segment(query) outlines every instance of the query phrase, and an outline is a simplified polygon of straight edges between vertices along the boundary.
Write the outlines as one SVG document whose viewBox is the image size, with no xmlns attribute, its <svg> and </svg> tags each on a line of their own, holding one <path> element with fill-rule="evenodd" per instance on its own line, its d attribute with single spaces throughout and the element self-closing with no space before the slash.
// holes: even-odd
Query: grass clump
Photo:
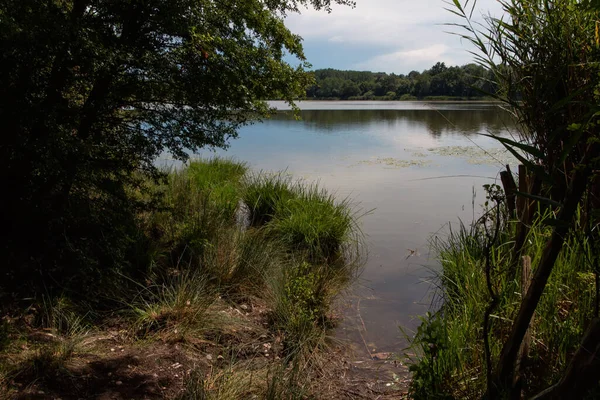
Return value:
<svg viewBox="0 0 600 400">
<path fill-rule="evenodd" d="M 312 262 L 332 262 L 340 255 L 343 245 L 356 243 L 359 236 L 356 224 L 357 215 L 353 214 L 349 199 L 339 200 L 316 184 L 305 184 L 300 181 L 294 181 L 287 175 L 280 174 L 272 175 L 259 174 L 250 178 L 245 186 L 244 201 L 249 206 L 252 224 L 256 226 L 264 226 L 272 236 L 277 237 L 291 250 L 306 253 Z"/>
<path fill-rule="evenodd" d="M 197 400 L 201 399 L 212 400 L 224 400 L 253 398 L 269 400 L 295 400 L 306 399 L 309 394 L 307 390 L 299 384 L 298 362 L 293 362 L 288 366 L 283 365 L 272 368 L 258 362 L 243 363 L 231 361 L 224 369 L 213 371 L 207 375 L 198 370 L 194 370 L 186 377 L 184 389 L 177 400 Z"/>
<path fill-rule="evenodd" d="M 193 371 L 186 380 L 184 391 L 178 400 L 198 400 L 202 399 L 209 400 L 221 400 L 250 398 L 257 395 L 258 390 L 255 382 L 253 385 L 253 376 L 252 372 L 239 368 L 235 364 L 229 366 L 225 369 L 216 371 L 208 376 L 199 371 Z M 255 379 L 261 381 L 258 377 Z"/>
<path fill-rule="evenodd" d="M 182 368 L 186 358 L 185 370 L 198 370 L 197 374 L 186 378 L 186 388 L 176 388 L 172 397 L 217 399 L 242 398 L 257 395 L 266 398 L 304 398 L 314 373 L 308 373 L 327 346 L 327 335 L 334 322 L 330 310 L 333 299 L 358 275 L 359 258 L 344 258 L 345 250 L 356 242 L 356 220 L 348 201 L 338 202 L 324 190 L 292 179 L 286 175 L 246 175 L 247 167 L 230 159 L 195 160 L 185 168 L 168 172 L 162 180 L 148 180 L 139 188 L 132 188 L 127 194 L 146 206 L 135 215 L 136 235 L 130 238 L 129 263 L 113 273 L 110 289 L 101 295 L 111 307 L 82 314 L 76 304 L 98 305 L 98 301 L 80 303 L 67 296 L 51 296 L 39 302 L 31 325 L 36 329 L 49 328 L 54 336 L 51 343 L 36 344 L 18 357 L 18 383 L 24 387 L 45 388 L 57 394 L 63 393 L 45 371 L 59 371 L 62 383 L 72 373 L 76 380 L 89 372 L 76 357 L 85 357 L 77 350 L 83 336 L 84 321 L 94 322 L 98 332 L 105 323 L 111 333 L 101 339 L 90 339 L 85 351 L 98 352 L 94 358 L 115 358 L 105 363 L 113 366 L 117 359 L 147 349 L 154 354 L 181 353 L 176 363 L 167 360 L 169 368 Z M 252 224 L 241 225 L 237 216 L 245 201 Z M 163 366 L 146 374 L 168 380 L 173 375 Z M 239 362 L 227 369 L 225 359 L 239 356 Z M 72 388 L 76 393 L 87 393 L 86 384 Z M 105 387 L 104 376 L 95 380 L 98 387 Z M 124 386 L 129 378 L 117 379 Z M 17 346 L 9 344 L 11 355 Z M 290 365 L 296 365 L 293 375 L 289 369 Z"/>
<path fill-rule="evenodd" d="M 152 333 L 169 333 L 182 335 L 186 330 L 195 328 L 200 330 L 207 325 L 206 320 L 210 318 L 207 314 L 208 309 L 214 302 L 217 296 L 214 290 L 209 287 L 206 276 L 196 271 L 182 270 L 175 270 L 160 284 L 155 284 L 142 290 L 138 300 L 133 302 L 134 327 L 136 334 L 145 337 Z"/>
<path fill-rule="evenodd" d="M 248 177 L 245 186 L 243 197 L 245 204 L 249 207 L 250 213 L 250 221 L 253 226 L 262 226 L 271 221 L 275 216 L 277 209 L 290 200 L 298 198 L 300 194 L 300 185 L 292 180 L 291 176 L 284 173 L 270 174 L 260 173 Z"/>
<path fill-rule="evenodd" d="M 239 203 L 240 197 L 241 180 L 247 171 L 247 167 L 245 163 L 240 162 L 229 159 L 216 157 L 206 160 L 197 160 L 190 163 L 185 172 L 189 176 L 191 184 L 202 191 L 207 194 L 211 202 L 223 212 L 224 218 L 229 219 L 233 218 Z"/>
<path fill-rule="evenodd" d="M 484 269 L 484 241 L 480 229 L 461 226 L 458 231 L 452 231 L 447 238 L 435 240 L 433 245 L 438 254 L 442 269 L 437 276 L 438 293 L 441 303 L 439 310 L 426 315 L 412 340 L 411 350 L 417 355 L 411 358 L 413 377 L 411 384 L 412 395 L 415 399 L 438 398 L 480 398 L 486 391 L 486 375 L 483 336 L 483 321 L 489 298 Z M 532 338 L 522 375 L 525 395 L 530 396 L 557 382 L 562 375 L 570 358 L 578 347 L 584 332 L 593 315 L 595 293 L 593 268 L 588 261 L 591 257 L 591 245 L 574 234 L 567 239 L 533 319 L 530 329 Z M 491 249 L 494 289 L 498 295 L 498 304 L 490 319 L 490 349 L 492 361 L 498 358 L 522 298 L 521 277 L 510 279 L 509 264 L 512 247 L 505 239 L 511 236 L 512 226 L 508 225 L 498 242 Z M 538 264 L 551 230 L 541 217 L 530 230 L 524 254 L 531 257 L 533 266 Z"/>
<path fill-rule="evenodd" d="M 314 261 L 333 261 L 340 256 L 342 245 L 352 242 L 354 230 L 354 220 L 347 203 L 336 203 L 334 198 L 316 186 L 309 189 L 298 198 L 289 200 L 285 204 L 281 204 L 272 223 L 269 227 L 278 237 L 292 249 L 307 252 L 309 258 Z"/>
</svg>

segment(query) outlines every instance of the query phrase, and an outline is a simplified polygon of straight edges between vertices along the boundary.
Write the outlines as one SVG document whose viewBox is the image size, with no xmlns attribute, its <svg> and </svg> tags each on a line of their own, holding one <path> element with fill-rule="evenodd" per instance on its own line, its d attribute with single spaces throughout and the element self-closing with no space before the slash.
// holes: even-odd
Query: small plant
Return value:
<svg viewBox="0 0 600 400">
<path fill-rule="evenodd" d="M 297 318 L 301 320 L 306 320 L 316 322 L 322 321 L 325 317 L 327 309 L 327 294 L 324 285 L 324 281 L 322 273 L 318 268 L 304 261 L 303 263 L 291 271 L 286 281 L 285 290 L 285 295 L 287 300 L 294 310 L 291 317 L 292 319 Z"/>
<path fill-rule="evenodd" d="M 317 262 L 326 261 L 332 262 L 341 255 L 343 245 L 353 241 L 356 230 L 355 219 L 352 213 L 348 200 L 337 203 L 334 197 L 315 185 L 305 189 L 299 197 L 280 204 L 276 211 L 274 219 L 268 227 L 271 231 L 292 249 L 299 251 L 306 251 L 310 260 Z"/>
<path fill-rule="evenodd" d="M 206 276 L 199 273 L 186 270 L 175 270 L 160 284 L 156 284 L 142 290 L 132 309 L 135 320 L 134 326 L 137 335 L 145 336 L 154 333 L 167 332 L 171 334 L 190 328 L 202 329 L 207 323 L 207 311 L 209 307 L 216 300 L 216 294 L 208 285 Z"/>
<path fill-rule="evenodd" d="M 284 173 L 274 174 L 267 174 L 261 173 L 247 178 L 244 191 L 244 202 L 248 205 L 250 212 L 250 221 L 253 226 L 260 226 L 264 225 L 273 219 L 277 210 L 282 208 L 289 201 L 298 197 L 301 189 L 297 182 L 293 182 L 290 176 Z"/>
<path fill-rule="evenodd" d="M 309 354 L 317 347 L 323 345 L 327 328 L 331 327 L 331 322 L 327 316 L 331 299 L 336 292 L 336 283 L 327 273 L 327 267 L 314 265 L 302 260 L 299 264 L 291 265 L 284 271 L 270 284 L 275 294 L 275 307 L 273 315 L 274 323 L 284 334 L 284 346 L 286 354 L 292 358 Z"/>
<path fill-rule="evenodd" d="M 413 374 L 410 387 L 410 391 L 412 398 L 416 400 L 423 399 L 452 399 L 453 397 L 443 392 L 441 388 L 444 383 L 444 377 L 449 372 L 445 370 L 444 359 L 447 346 L 448 337 L 443 318 L 436 314 L 432 314 L 428 312 L 425 316 L 421 318 L 421 323 L 413 340 L 418 343 L 419 357 L 419 362 L 411 365 L 409 369 Z"/>
</svg>

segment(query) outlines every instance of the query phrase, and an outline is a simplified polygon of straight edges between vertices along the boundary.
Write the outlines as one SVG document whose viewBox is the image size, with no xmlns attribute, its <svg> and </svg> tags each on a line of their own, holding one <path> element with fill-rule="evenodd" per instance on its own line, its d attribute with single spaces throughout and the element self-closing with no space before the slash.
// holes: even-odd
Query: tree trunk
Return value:
<svg viewBox="0 0 600 400">
<path fill-rule="evenodd" d="M 558 223 L 553 230 L 551 238 L 547 242 L 541 260 L 532 280 L 531 285 L 521 305 L 508 339 L 503 346 L 497 370 L 496 389 L 500 390 L 511 387 L 516 360 L 522 343 L 527 331 L 532 317 L 542 295 L 555 263 L 564 243 L 565 238 L 570 230 L 574 215 L 585 191 L 591 171 L 590 157 L 598 155 L 599 144 L 594 144 L 589 146 L 579 168 L 575 171 L 568 191 L 557 219 Z"/>
<path fill-rule="evenodd" d="M 580 347 L 571 360 L 566 372 L 562 379 L 555 385 L 547 389 L 535 396 L 532 400 L 567 399 L 581 399 L 585 397 L 588 392 L 596 386 L 600 380 L 600 319 L 596 318 L 591 323 L 583 339 Z"/>
</svg>

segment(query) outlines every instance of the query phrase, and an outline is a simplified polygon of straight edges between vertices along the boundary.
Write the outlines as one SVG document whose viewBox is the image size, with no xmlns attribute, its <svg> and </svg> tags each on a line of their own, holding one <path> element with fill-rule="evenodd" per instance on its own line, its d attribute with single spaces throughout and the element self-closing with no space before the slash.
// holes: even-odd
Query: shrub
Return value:
<svg viewBox="0 0 600 400">
<path fill-rule="evenodd" d="M 411 345 L 416 357 L 412 361 L 413 380 L 411 384 L 414 398 L 480 398 L 486 391 L 485 362 L 482 335 L 483 318 L 490 300 L 484 270 L 484 244 L 477 229 L 470 230 L 463 227 L 446 238 L 433 243 L 443 267 L 437 277 L 438 295 L 443 302 L 438 312 L 425 317 Z M 527 365 L 523 377 L 526 396 L 532 395 L 556 382 L 562 375 L 570 356 L 578 347 L 584 331 L 592 317 L 594 297 L 593 268 L 587 260 L 591 259 L 591 243 L 573 234 L 568 239 L 557 261 L 530 326 L 532 338 Z M 494 287 L 499 296 L 498 305 L 490 320 L 490 347 L 493 360 L 498 357 L 522 298 L 520 281 L 511 277 L 508 266 L 512 249 L 508 236 L 503 232 L 497 245 L 492 247 L 491 252 L 494 269 Z M 540 219 L 532 226 L 524 253 L 531 257 L 533 265 L 537 265 L 543 253 L 546 240 L 552 229 Z M 512 231 L 510 224 L 505 230 Z"/>
<path fill-rule="evenodd" d="M 275 216 L 269 227 L 272 232 L 291 248 L 298 251 L 306 251 L 310 260 L 317 261 L 333 261 L 339 256 L 342 249 L 342 245 L 353 240 L 356 231 L 355 219 L 350 208 L 348 200 L 337 203 L 334 197 L 315 185 L 304 189 L 298 198 L 291 199 L 284 203 L 280 203 L 276 211 Z"/>
<path fill-rule="evenodd" d="M 293 198 L 297 198 L 300 190 L 298 183 L 293 182 L 290 176 L 284 173 L 274 174 L 267 174 L 261 173 L 248 178 L 246 182 L 243 198 L 250 211 L 250 221 L 253 226 L 261 226 L 269 222 L 274 218 L 276 210 Z"/>
</svg>

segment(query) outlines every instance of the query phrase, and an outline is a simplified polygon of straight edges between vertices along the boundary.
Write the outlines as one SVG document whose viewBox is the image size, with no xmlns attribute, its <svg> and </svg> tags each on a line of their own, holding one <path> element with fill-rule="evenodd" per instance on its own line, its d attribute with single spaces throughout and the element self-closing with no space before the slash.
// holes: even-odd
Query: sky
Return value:
<svg viewBox="0 0 600 400">
<path fill-rule="evenodd" d="M 304 50 L 309 62 L 313 65 L 313 69 L 330 68 L 406 74 L 413 70 L 422 71 L 441 61 L 449 65 L 462 65 L 472 62 L 473 56 L 468 53 L 469 48 L 468 42 L 446 32 L 456 29 L 443 24 L 462 21 L 445 9 L 449 7 L 445 0 L 356 0 L 356 8 L 334 6 L 331 13 L 309 9 L 303 10 L 301 14 L 294 14 L 287 17 L 286 24 L 291 31 L 303 37 Z M 474 17 L 481 21 L 483 15 L 500 16 L 501 8 L 496 0 L 477 0 Z"/>
</svg>

